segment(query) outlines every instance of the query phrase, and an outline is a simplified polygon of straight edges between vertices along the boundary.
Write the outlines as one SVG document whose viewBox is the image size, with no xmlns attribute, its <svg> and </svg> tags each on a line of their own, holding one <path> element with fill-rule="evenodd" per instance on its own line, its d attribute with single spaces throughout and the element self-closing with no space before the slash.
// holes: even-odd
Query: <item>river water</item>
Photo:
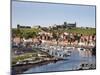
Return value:
<svg viewBox="0 0 100 75">
<path fill-rule="evenodd" d="M 80 66 L 82 64 L 86 64 L 90 65 L 91 64 L 95 64 L 96 61 L 95 56 L 92 56 L 91 52 L 87 51 L 89 52 L 85 51 L 82 51 L 74 50 L 68 60 L 64 60 L 58 61 L 55 63 L 54 62 L 52 63 L 47 64 L 40 66 L 38 66 L 34 68 L 34 67 L 29 69 L 23 73 L 33 73 L 44 72 L 48 72 L 61 71 L 77 70 Z"/>
</svg>

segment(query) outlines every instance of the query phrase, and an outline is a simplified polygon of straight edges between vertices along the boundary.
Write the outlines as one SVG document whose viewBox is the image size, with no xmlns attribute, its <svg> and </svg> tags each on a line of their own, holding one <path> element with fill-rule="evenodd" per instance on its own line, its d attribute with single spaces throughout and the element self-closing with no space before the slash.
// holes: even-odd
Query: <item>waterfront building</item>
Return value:
<svg viewBox="0 0 100 75">
<path fill-rule="evenodd" d="M 17 37 L 13 38 L 12 42 L 17 45 L 20 44 L 21 40 L 21 38 L 20 37 Z"/>
<path fill-rule="evenodd" d="M 43 32 L 45 31 L 41 32 L 40 32 L 38 37 L 42 40 L 50 40 L 52 38 L 52 34 L 48 32 Z"/>
</svg>

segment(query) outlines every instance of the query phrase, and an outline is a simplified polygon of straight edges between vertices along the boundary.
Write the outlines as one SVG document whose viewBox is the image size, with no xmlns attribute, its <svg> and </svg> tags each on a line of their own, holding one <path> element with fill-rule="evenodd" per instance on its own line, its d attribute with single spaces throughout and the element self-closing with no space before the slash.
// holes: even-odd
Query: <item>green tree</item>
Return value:
<svg viewBox="0 0 100 75">
<path fill-rule="evenodd" d="M 18 29 L 12 29 L 12 37 L 17 37 L 15 36 L 20 37 L 21 37 L 21 33 L 22 34 L 20 30 Z"/>
</svg>

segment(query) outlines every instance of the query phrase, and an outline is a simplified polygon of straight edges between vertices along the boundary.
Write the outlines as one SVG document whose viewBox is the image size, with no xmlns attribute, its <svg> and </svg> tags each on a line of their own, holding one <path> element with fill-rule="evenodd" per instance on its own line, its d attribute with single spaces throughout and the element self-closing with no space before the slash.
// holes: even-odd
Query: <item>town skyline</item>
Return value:
<svg viewBox="0 0 100 75">
<path fill-rule="evenodd" d="M 24 2 L 16 1 L 12 1 L 12 28 L 16 28 L 17 27 L 17 23 L 18 24 L 25 26 L 29 26 L 33 27 L 37 25 L 39 25 L 43 27 L 47 27 L 52 26 L 56 24 L 58 25 L 62 25 L 64 21 L 65 22 L 70 23 L 75 23 L 75 22 L 77 23 L 77 27 L 91 27 L 95 28 L 95 6 L 82 6 L 78 5 L 62 4 L 43 3 L 31 2 Z"/>
</svg>

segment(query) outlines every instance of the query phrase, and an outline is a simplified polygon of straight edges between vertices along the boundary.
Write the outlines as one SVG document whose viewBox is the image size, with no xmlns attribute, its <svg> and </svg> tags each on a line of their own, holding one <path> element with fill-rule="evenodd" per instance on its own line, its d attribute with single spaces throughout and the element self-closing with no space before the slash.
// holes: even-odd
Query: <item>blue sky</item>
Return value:
<svg viewBox="0 0 100 75">
<path fill-rule="evenodd" d="M 44 26 L 48 27 L 46 26 L 51 26 L 55 24 L 63 24 L 64 20 L 65 21 L 68 23 L 72 23 L 76 22 L 77 24 L 77 26 L 88 27 L 95 27 L 95 6 L 83 6 L 78 5 L 58 4 L 42 3 L 27 2 L 23 2 L 13 1 L 12 4 L 12 26 L 14 29 L 17 25 L 18 24 L 26 26 L 32 26 L 30 27 L 38 25 Z"/>
</svg>

